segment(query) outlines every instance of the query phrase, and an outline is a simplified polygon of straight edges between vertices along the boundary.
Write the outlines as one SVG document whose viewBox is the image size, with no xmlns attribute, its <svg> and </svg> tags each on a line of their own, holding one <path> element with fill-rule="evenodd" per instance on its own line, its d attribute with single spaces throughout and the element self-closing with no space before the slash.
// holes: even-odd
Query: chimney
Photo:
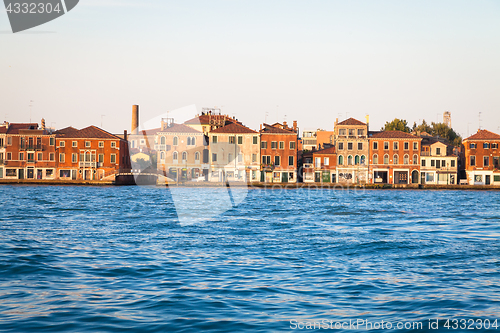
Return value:
<svg viewBox="0 0 500 333">
<path fill-rule="evenodd" d="M 285 120 L 283 123 L 283 128 L 286 129 L 288 128 L 287 123 Z"/>
<path fill-rule="evenodd" d="M 46 129 L 46 125 L 45 120 L 43 117 L 41 120 L 41 129 L 44 130 Z"/>
<path fill-rule="evenodd" d="M 366 122 L 368 128 L 369 125 L 369 115 L 366 115 Z"/>
<path fill-rule="evenodd" d="M 260 124 L 260 131 L 262 131 L 262 124 Z"/>
<path fill-rule="evenodd" d="M 124 140 L 127 141 L 128 139 L 128 134 L 126 128 L 124 131 Z"/>
<path fill-rule="evenodd" d="M 164 131 L 165 129 L 165 122 L 162 117 L 161 124 L 161 131 Z"/>
<path fill-rule="evenodd" d="M 139 105 L 133 105 L 132 110 L 132 121 L 131 134 L 136 135 L 138 134 L 139 126 Z"/>
<path fill-rule="evenodd" d="M 293 122 L 293 128 L 294 132 L 297 132 L 297 122 L 295 119 Z"/>
</svg>

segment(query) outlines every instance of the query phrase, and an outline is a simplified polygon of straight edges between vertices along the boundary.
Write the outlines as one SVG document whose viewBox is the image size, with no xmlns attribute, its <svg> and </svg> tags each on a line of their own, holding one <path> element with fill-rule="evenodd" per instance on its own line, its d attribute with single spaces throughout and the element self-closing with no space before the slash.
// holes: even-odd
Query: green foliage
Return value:
<svg viewBox="0 0 500 333">
<path fill-rule="evenodd" d="M 391 122 L 387 122 L 381 130 L 384 131 L 401 131 L 403 132 L 410 133 L 410 129 L 406 120 L 396 118 Z"/>
<path fill-rule="evenodd" d="M 432 136 L 438 136 L 447 139 L 449 143 L 455 146 L 461 146 L 462 138 L 454 130 L 443 123 L 436 123 L 432 122 L 429 126 L 424 119 L 421 124 L 417 126 L 415 122 L 412 130 L 416 132 L 426 132 Z"/>
</svg>

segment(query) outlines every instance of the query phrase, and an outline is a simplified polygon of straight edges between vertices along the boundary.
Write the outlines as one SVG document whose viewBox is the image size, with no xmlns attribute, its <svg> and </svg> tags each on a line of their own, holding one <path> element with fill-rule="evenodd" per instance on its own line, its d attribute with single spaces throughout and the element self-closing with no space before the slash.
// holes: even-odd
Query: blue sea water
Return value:
<svg viewBox="0 0 500 333">
<path fill-rule="evenodd" d="M 314 322 L 338 323 L 361 320 L 377 323 L 423 323 L 422 328 L 389 330 L 407 332 L 486 331 L 476 323 L 490 321 L 489 331 L 500 331 L 500 192 L 383 190 L 375 191 L 309 190 L 276 190 L 252 189 L 239 205 L 209 220 L 188 224 L 180 224 L 169 189 L 141 187 L 55 187 L 1 186 L 0 194 L 2 204 L 0 216 L 0 332 L 290 332 Z M 177 189 L 195 206 L 217 192 L 215 188 Z M 437 329 L 428 328 L 429 319 L 439 319 Z M 466 318 L 468 330 L 452 323 Z M 353 331 L 345 326 L 337 332 Z M 449 318 L 450 329 L 444 326 Z M 362 325 L 357 331 L 367 331 Z"/>
</svg>

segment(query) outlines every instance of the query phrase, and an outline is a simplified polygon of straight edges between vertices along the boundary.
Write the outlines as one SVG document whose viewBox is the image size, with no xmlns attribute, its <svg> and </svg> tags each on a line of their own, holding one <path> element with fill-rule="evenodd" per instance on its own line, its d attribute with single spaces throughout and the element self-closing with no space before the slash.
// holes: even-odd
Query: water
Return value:
<svg viewBox="0 0 500 333">
<path fill-rule="evenodd" d="M 0 217 L 0 332 L 198 332 L 290 332 L 294 324 L 325 320 L 339 322 L 359 319 L 374 322 L 423 322 L 423 329 L 393 331 L 428 331 L 428 320 L 441 318 L 437 331 L 461 331 L 443 328 L 446 319 L 500 320 L 499 256 L 500 252 L 500 192 L 416 191 L 344 191 L 322 190 L 304 191 L 250 190 L 243 203 L 210 221 L 182 225 L 178 222 L 172 199 L 167 189 L 136 187 L 45 187 L 1 186 L 0 195 L 3 203 Z M 195 206 L 213 189 L 181 189 Z"/>
</svg>

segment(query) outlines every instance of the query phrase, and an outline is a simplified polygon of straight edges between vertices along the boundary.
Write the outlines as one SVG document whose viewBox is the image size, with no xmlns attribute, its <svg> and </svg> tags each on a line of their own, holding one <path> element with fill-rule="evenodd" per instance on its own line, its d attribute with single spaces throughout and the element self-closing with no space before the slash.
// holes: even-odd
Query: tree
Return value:
<svg viewBox="0 0 500 333">
<path fill-rule="evenodd" d="M 424 119 L 420 125 L 418 125 L 415 122 L 411 131 L 419 133 L 425 132 L 433 136 L 438 136 L 446 139 L 451 144 L 455 146 L 461 146 L 462 138 L 454 130 L 443 123 L 436 123 L 432 122 L 430 126 Z"/>
<path fill-rule="evenodd" d="M 396 118 L 391 122 L 387 122 L 381 130 L 384 131 L 401 131 L 403 132 L 410 133 L 410 129 L 406 120 Z"/>
<path fill-rule="evenodd" d="M 433 129 L 431 125 L 427 124 L 427 123 L 424 118 L 421 124 L 417 126 L 415 122 L 412 129 L 412 132 L 424 132 L 428 133 L 432 135 Z"/>
</svg>

